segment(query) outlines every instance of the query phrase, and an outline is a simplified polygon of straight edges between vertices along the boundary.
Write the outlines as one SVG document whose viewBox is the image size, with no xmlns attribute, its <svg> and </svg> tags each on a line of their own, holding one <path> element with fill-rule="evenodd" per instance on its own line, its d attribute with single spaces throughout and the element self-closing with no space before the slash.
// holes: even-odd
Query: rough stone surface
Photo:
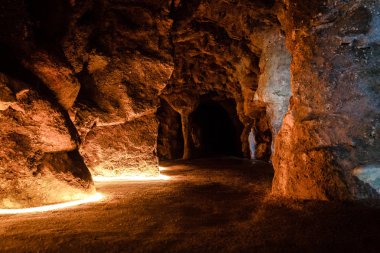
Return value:
<svg viewBox="0 0 380 253">
<path fill-rule="evenodd" d="M 368 184 L 359 179 L 353 173 L 353 169 L 358 166 L 377 163 L 379 158 L 380 114 L 378 72 L 380 47 L 379 28 L 379 8 L 378 1 L 335 1 L 324 4 L 319 1 L 312 1 L 306 5 L 303 1 L 286 1 L 286 10 L 280 17 L 285 27 L 288 46 L 293 56 L 291 68 L 292 74 L 292 95 L 290 107 L 275 143 L 276 154 L 273 160 L 276 173 L 273 184 L 273 192 L 288 197 L 326 199 L 344 199 L 378 197 L 378 193 Z"/>
<path fill-rule="evenodd" d="M 260 61 L 260 75 L 258 83 L 258 88 L 255 94 L 255 101 L 260 106 L 265 108 L 267 117 L 269 118 L 273 138 L 274 140 L 282 124 L 282 121 L 287 111 L 289 103 L 289 99 L 291 94 L 290 83 L 290 68 L 291 56 L 285 46 L 285 37 L 281 35 L 280 30 L 272 30 L 265 33 L 265 34 Z"/>
<path fill-rule="evenodd" d="M 254 158 L 260 160 L 269 161 L 272 154 L 272 150 L 271 146 L 273 138 L 273 128 L 272 128 L 268 117 L 265 110 L 264 112 L 264 110 L 259 113 L 256 113 L 257 118 L 255 120 L 252 127 L 252 131 L 254 135 L 255 140 L 254 153 L 255 154 Z"/>
<path fill-rule="evenodd" d="M 73 71 L 58 60 L 53 58 L 46 52 L 36 52 L 26 61 L 24 61 L 24 65 L 32 71 L 55 95 L 59 103 L 66 109 L 70 109 L 73 105 L 76 99 L 80 89 L 80 85 L 77 79 L 73 75 Z"/>
<path fill-rule="evenodd" d="M 158 124 L 154 115 L 148 115 L 122 124 L 118 124 L 113 126 L 101 126 L 96 128 L 88 133 L 81 147 L 81 152 L 87 164 L 91 170 L 94 176 L 149 176 L 155 176 L 159 175 L 158 164 L 156 153 L 156 145 Z"/>
<path fill-rule="evenodd" d="M 160 124 L 158 133 L 157 148 L 157 156 L 162 159 L 173 160 L 177 159 L 182 158 L 184 150 L 184 145 L 183 141 L 182 128 L 181 115 L 177 112 L 162 98 L 160 107 L 157 113 L 157 118 Z"/>
<path fill-rule="evenodd" d="M 0 72 L 34 86 L 18 96 L 32 96 L 31 102 L 45 101 L 49 119 L 39 119 L 30 126 L 47 125 L 53 129 L 60 129 L 60 138 L 42 135 L 33 128 L 28 128 L 28 136 L 38 136 L 44 148 L 39 157 L 48 163 L 60 158 L 66 168 L 72 166 L 73 153 L 80 144 L 80 154 L 95 175 L 158 174 L 156 151 L 158 131 L 159 157 L 179 157 L 182 150 L 177 150 L 183 137 L 183 159 L 194 157 L 198 139 L 191 115 L 204 102 L 215 102 L 222 106 L 228 101 L 233 101 L 234 108 L 224 108 L 236 123 L 243 124 L 244 128 L 239 130 L 242 156 L 250 156 L 249 133 L 255 134 L 255 158 L 269 160 L 271 153 L 275 172 L 273 193 L 288 197 L 324 199 L 346 199 L 379 197 L 373 186 L 373 164 L 379 164 L 379 65 L 380 23 L 378 1 L 372 0 L 305 1 L 297 0 L 226 0 L 220 1 L 198 0 L 141 0 L 64 1 L 60 0 L 43 1 L 3 0 L 0 9 Z M 4 125 L 15 124 L 16 116 L 26 110 L 14 91 L 7 85 L 0 90 L 0 109 Z M 69 119 L 60 120 L 51 110 L 58 110 L 60 117 L 68 113 L 75 128 L 68 134 Z M 174 111 L 156 113 L 163 99 Z M 363 176 L 359 168 L 371 168 L 370 178 Z M 291 73 L 291 97 L 288 108 L 289 91 L 289 73 Z M 79 133 L 80 141 L 72 141 L 75 132 Z M 43 115 L 38 106 L 35 115 Z M 29 152 L 36 152 L 35 146 L 30 146 Z M 0 138 L 8 138 L 9 133 L 3 133 Z M 54 160 L 48 153 L 56 153 Z"/>
<path fill-rule="evenodd" d="M 0 171 L 1 175 L 0 186 L 0 208 L 19 208 L 53 203 L 82 198 L 94 192 L 91 176 L 81 157 L 78 152 L 77 145 L 71 124 L 58 107 L 42 97 L 31 87 L 21 82 L 12 79 L 0 73 L 0 140 L 1 144 L 0 155 Z"/>
<path fill-rule="evenodd" d="M 111 1 L 106 1 L 101 5 L 94 2 L 83 6 L 79 4 L 74 8 L 77 18 L 72 24 L 64 43 L 65 54 L 78 73 L 82 86 L 78 99 L 73 109 L 72 118 L 80 134 L 83 144 L 80 149 L 86 163 L 95 175 L 100 175 L 104 172 L 103 176 L 140 174 L 153 175 L 158 174 L 158 166 L 155 151 L 157 138 L 158 126 L 154 118 L 159 104 L 158 96 L 165 87 L 173 70 L 173 64 L 169 49 L 170 45 L 168 35 L 171 24 L 168 2 L 140 1 Z M 73 48 L 73 43 L 80 46 Z"/>
<path fill-rule="evenodd" d="M 353 174 L 357 177 L 362 181 L 368 184 L 373 188 L 379 193 L 380 193 L 380 165 L 378 164 L 367 164 L 369 165 L 357 167 L 353 170 Z"/>
<path fill-rule="evenodd" d="M 54 0 L 50 1 L 5 1 L 0 10 L 0 26 L 7 34 L 0 35 L 0 51 L 9 52 L 9 59 L 14 59 L 14 66 L 28 69 L 27 80 L 31 76 L 39 81 L 39 85 L 47 87 L 55 96 L 57 100 L 64 109 L 69 110 L 70 117 L 80 135 L 82 143 L 90 143 L 86 138 L 89 131 L 93 136 L 98 129 L 101 133 L 106 125 L 111 133 L 115 127 L 115 132 L 126 131 L 134 146 L 143 145 L 149 137 L 149 145 L 141 149 L 147 151 L 148 160 L 136 160 L 136 172 L 141 173 L 142 168 L 156 159 L 151 159 L 157 136 L 157 124 L 142 135 L 131 136 L 138 131 L 124 126 L 127 125 L 136 126 L 135 120 L 153 117 L 159 105 L 158 96 L 166 85 L 173 71 L 172 48 L 169 33 L 172 23 L 170 16 L 171 1 L 119 1 L 115 0 L 99 1 L 88 0 L 82 1 L 69 1 Z M 110 160 L 102 161 L 119 170 L 125 160 L 123 156 L 135 156 L 134 151 L 123 150 L 121 154 L 114 154 Z M 119 150 L 119 139 L 109 134 L 107 147 L 100 143 L 96 151 L 107 153 L 108 145 L 115 146 L 113 150 Z M 90 160 L 100 154 L 89 154 L 88 145 L 83 145 L 80 150 L 90 168 L 97 162 Z M 4 67 L 16 76 L 21 72 L 9 68 L 4 60 Z M 130 162 L 124 166 L 129 168 L 126 173 L 130 175 Z M 151 174 L 149 167 L 146 173 Z M 157 161 L 155 166 L 158 172 Z M 27 71 L 23 70 L 23 76 Z M 108 159 L 106 155 L 102 159 Z"/>
<path fill-rule="evenodd" d="M 260 73 L 259 62 L 265 36 L 264 30 L 277 29 L 278 25 L 275 14 L 273 1 L 243 1 L 182 1 L 173 7 L 174 21 L 172 34 L 174 51 L 174 60 L 175 68 L 169 84 L 163 92 L 167 101 L 182 115 L 183 131 L 185 146 L 184 158 L 192 157 L 191 150 L 196 143 L 192 143 L 190 134 L 192 126 L 187 126 L 191 123 L 187 116 L 196 109 L 202 96 L 211 96 L 216 100 L 220 101 L 233 99 L 236 103 L 236 110 L 240 120 L 244 124 L 244 129 L 241 134 L 242 152 L 248 158 L 250 154 L 248 139 L 248 135 L 255 121 L 259 121 L 258 117 L 263 109 L 257 107 L 253 98 L 257 88 Z"/>
</svg>

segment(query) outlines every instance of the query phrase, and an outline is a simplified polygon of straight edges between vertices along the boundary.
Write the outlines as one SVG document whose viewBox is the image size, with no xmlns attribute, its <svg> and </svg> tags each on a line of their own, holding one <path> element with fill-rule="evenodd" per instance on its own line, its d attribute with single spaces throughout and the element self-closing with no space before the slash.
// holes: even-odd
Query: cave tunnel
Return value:
<svg viewBox="0 0 380 253">
<path fill-rule="evenodd" d="M 193 146 L 193 157 L 231 156 L 242 157 L 242 146 L 240 138 L 243 127 L 238 118 L 236 111 L 236 103 L 232 100 L 227 100 L 219 102 L 211 100 L 206 100 L 201 102 L 197 108 L 190 116 L 190 129 Z"/>
<path fill-rule="evenodd" d="M 2 0 L 0 9 L 0 252 L 175 252 L 327 252 L 379 252 L 380 198 L 380 0 L 337 0 L 331 1 L 266 0 Z"/>
</svg>

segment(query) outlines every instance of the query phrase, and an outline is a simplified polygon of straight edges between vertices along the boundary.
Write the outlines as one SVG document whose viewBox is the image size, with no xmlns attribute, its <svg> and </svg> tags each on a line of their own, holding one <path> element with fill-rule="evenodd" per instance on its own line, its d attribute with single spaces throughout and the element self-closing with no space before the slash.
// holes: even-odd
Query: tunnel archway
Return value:
<svg viewBox="0 0 380 253">
<path fill-rule="evenodd" d="M 235 101 L 231 100 L 216 101 L 208 99 L 201 102 L 195 111 L 190 116 L 190 128 L 193 145 L 193 157 L 200 157 L 223 156 L 233 156 L 242 157 L 242 145 L 240 137 L 243 129 L 243 126 L 239 120 L 236 110 L 236 105 Z"/>
</svg>

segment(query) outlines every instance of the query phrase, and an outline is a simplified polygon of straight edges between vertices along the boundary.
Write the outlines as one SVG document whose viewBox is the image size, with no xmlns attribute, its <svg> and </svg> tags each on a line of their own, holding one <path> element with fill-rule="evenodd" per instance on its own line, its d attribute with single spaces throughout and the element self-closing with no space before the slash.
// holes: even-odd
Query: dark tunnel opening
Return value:
<svg viewBox="0 0 380 253">
<path fill-rule="evenodd" d="M 236 103 L 232 100 L 226 100 L 218 102 L 211 100 L 207 100 L 200 103 L 197 109 L 190 115 L 191 135 L 194 148 L 193 153 L 195 157 L 233 156 L 242 157 L 242 145 L 240 137 L 243 129 L 243 126 L 239 120 L 236 110 Z"/>
</svg>

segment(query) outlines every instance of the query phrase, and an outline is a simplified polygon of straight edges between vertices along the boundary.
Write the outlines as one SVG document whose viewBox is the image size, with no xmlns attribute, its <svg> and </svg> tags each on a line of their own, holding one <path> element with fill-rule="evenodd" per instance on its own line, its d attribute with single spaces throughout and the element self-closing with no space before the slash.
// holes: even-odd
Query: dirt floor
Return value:
<svg viewBox="0 0 380 253">
<path fill-rule="evenodd" d="M 221 159 L 197 160 L 186 162 L 164 163 L 165 169 L 162 173 L 172 178 L 168 181 L 97 183 L 97 190 L 107 196 L 103 201 L 45 213 L 0 216 L 0 252 L 189 252 L 193 253 L 212 252 L 380 252 L 380 201 L 354 202 L 336 202 L 294 201 L 274 198 L 269 195 L 273 173 L 272 166 L 263 162 L 225 158 Z"/>
</svg>

